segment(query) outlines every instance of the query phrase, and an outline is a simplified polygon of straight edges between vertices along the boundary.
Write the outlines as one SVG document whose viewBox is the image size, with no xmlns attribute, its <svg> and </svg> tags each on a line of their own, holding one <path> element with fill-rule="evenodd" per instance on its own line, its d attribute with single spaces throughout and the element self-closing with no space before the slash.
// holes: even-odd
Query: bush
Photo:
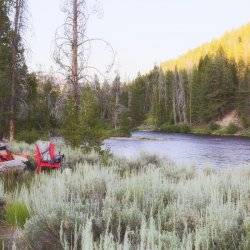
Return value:
<svg viewBox="0 0 250 250">
<path fill-rule="evenodd" d="M 234 123 L 230 123 L 228 126 L 217 131 L 216 130 L 216 134 L 221 135 L 234 135 L 239 129 Z"/>
<path fill-rule="evenodd" d="M 14 200 L 21 201 L 31 209 L 32 215 L 21 232 L 22 244 L 18 249 L 41 249 L 159 249 L 229 249 L 241 249 L 245 236 L 250 237 L 246 225 L 247 216 L 250 211 L 249 202 L 250 182 L 250 175 L 248 170 L 232 169 L 225 171 L 197 171 L 193 168 L 181 168 L 152 156 L 146 156 L 142 158 L 130 161 L 113 159 L 108 160 L 108 165 L 102 166 L 99 161 L 90 163 L 86 161 L 76 163 L 73 171 L 56 172 L 49 175 L 40 175 L 36 176 L 30 187 L 24 187 L 14 194 Z M 82 156 L 81 150 L 78 151 L 77 156 Z M 95 159 L 95 155 L 88 157 Z M 65 152 L 69 154 L 73 151 Z"/>
<path fill-rule="evenodd" d="M 220 129 L 220 126 L 217 124 L 213 122 L 212 122 L 208 125 L 208 129 L 211 131 L 214 131 Z"/>
<path fill-rule="evenodd" d="M 176 125 L 165 124 L 160 127 L 160 131 L 166 132 L 169 133 L 189 133 L 191 130 L 189 126 L 185 124 L 177 125 Z"/>
<path fill-rule="evenodd" d="M 21 202 L 14 202 L 7 205 L 5 209 L 5 216 L 4 216 L 7 223 L 12 226 L 23 227 L 30 215 L 29 211 L 25 203 Z"/>
<path fill-rule="evenodd" d="M 230 123 L 226 128 L 225 130 L 226 134 L 230 134 L 231 135 L 236 133 L 239 129 L 234 123 Z"/>
<path fill-rule="evenodd" d="M 22 141 L 30 144 L 35 142 L 40 139 L 46 139 L 49 137 L 45 135 L 47 134 L 46 133 L 39 131 L 32 129 L 34 130 L 24 130 L 17 132 L 16 136 L 16 140 L 18 141 Z"/>
</svg>

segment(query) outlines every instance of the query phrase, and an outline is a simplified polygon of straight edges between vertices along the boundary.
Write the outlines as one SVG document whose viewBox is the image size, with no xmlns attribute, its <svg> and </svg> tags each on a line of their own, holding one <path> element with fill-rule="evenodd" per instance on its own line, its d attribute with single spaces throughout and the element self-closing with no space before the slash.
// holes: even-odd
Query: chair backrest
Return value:
<svg viewBox="0 0 250 250">
<path fill-rule="evenodd" d="M 36 161 L 52 161 L 55 157 L 56 154 L 55 149 L 55 144 L 48 142 L 38 142 L 36 145 L 35 155 Z"/>
</svg>

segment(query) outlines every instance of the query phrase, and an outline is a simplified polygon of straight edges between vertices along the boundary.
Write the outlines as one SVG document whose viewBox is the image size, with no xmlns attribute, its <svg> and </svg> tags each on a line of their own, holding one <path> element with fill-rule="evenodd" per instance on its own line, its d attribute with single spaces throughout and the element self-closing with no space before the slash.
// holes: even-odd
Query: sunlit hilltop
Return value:
<svg viewBox="0 0 250 250">
<path fill-rule="evenodd" d="M 235 29 L 229 32 L 226 32 L 221 38 L 212 40 L 211 42 L 206 43 L 199 47 L 191 50 L 176 59 L 170 60 L 162 63 L 161 66 L 165 71 L 174 69 L 176 67 L 180 69 L 189 69 L 198 64 L 200 58 L 208 54 L 211 55 L 215 55 L 216 51 L 221 47 L 222 47 L 226 54 L 227 58 L 233 58 L 237 63 L 241 60 L 248 64 L 250 63 L 250 23 L 249 23 L 237 29 Z"/>
</svg>

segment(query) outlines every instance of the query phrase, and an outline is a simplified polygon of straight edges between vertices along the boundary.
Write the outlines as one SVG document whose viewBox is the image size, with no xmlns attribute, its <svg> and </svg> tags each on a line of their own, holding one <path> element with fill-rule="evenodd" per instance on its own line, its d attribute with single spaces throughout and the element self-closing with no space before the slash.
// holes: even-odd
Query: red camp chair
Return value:
<svg viewBox="0 0 250 250">
<path fill-rule="evenodd" d="M 42 169 L 60 169 L 61 167 L 61 159 L 60 161 L 56 160 L 57 155 L 56 154 L 55 148 L 55 144 L 50 143 L 49 146 L 48 150 L 51 160 L 49 161 L 44 161 L 43 158 L 43 152 L 41 152 L 37 144 L 35 150 L 35 156 L 36 170 L 39 174 L 40 173 Z"/>
<path fill-rule="evenodd" d="M 8 150 L 6 146 L 1 146 L 0 149 L 0 163 L 9 161 L 14 160 L 14 157 L 11 151 Z"/>
</svg>

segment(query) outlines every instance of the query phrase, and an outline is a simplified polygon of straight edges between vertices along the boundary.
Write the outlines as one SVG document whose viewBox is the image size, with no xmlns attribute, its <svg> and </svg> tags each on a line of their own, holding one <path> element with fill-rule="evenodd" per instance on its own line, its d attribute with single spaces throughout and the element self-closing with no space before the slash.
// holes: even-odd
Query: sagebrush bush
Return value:
<svg viewBox="0 0 250 250">
<path fill-rule="evenodd" d="M 105 164 L 101 162 L 99 156 L 94 152 L 89 155 L 84 155 L 81 150 L 73 150 L 62 146 L 68 156 L 74 153 L 68 162 L 71 170 L 46 174 L 36 175 L 28 187 L 24 185 L 16 191 L 11 199 L 15 202 L 20 202 L 28 207 L 31 217 L 27 220 L 16 244 L 22 249 L 240 249 L 248 245 L 248 236 L 250 205 L 250 170 L 244 169 L 217 171 L 213 169 L 196 170 L 190 167 L 180 167 L 153 156 L 144 155 L 140 159 L 130 160 L 109 158 Z"/>
</svg>

